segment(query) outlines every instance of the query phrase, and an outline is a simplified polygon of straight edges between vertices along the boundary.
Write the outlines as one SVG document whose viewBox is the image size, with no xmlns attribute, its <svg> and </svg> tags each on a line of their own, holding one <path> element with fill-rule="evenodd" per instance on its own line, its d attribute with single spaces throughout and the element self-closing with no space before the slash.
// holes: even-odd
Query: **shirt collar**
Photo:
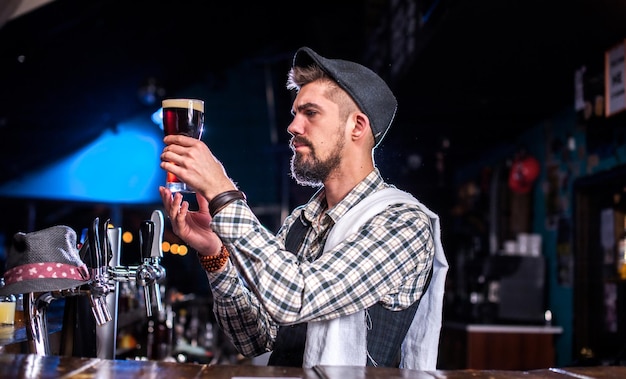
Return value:
<svg viewBox="0 0 626 379">
<path fill-rule="evenodd" d="M 331 209 L 327 210 L 326 215 L 332 219 L 335 223 L 352 207 L 370 194 L 378 190 L 388 186 L 384 181 L 378 169 L 376 168 L 360 182 L 337 204 Z M 326 199 L 325 190 L 322 188 L 316 193 L 306 205 L 303 210 L 305 219 L 314 223 L 318 220 L 321 213 L 326 210 Z"/>
</svg>

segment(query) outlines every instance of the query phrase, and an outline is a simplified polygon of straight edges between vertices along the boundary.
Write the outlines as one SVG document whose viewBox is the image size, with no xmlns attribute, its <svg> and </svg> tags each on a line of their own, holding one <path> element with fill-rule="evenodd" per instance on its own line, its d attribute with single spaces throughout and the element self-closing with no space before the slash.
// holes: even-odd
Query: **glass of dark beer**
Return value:
<svg viewBox="0 0 626 379">
<path fill-rule="evenodd" d="M 203 100 L 193 99 L 176 98 L 162 100 L 163 127 L 165 135 L 178 134 L 189 136 L 200 140 L 202 136 L 204 125 L 204 104 Z M 166 187 L 173 192 L 185 192 L 192 193 L 195 191 L 171 173 L 167 171 L 166 183 Z"/>
</svg>

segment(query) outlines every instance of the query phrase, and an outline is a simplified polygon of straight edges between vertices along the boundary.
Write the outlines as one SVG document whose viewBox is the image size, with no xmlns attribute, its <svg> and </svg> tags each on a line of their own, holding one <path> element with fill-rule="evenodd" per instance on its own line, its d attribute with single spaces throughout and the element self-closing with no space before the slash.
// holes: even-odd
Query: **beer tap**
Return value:
<svg viewBox="0 0 626 379">
<path fill-rule="evenodd" d="M 161 299 L 161 291 L 159 283 L 161 281 L 165 278 L 166 274 L 165 269 L 160 263 L 161 258 L 163 257 L 162 252 L 164 225 L 164 220 L 162 212 L 158 210 L 154 210 L 151 215 L 151 220 L 154 224 L 155 228 L 150 252 L 151 252 L 148 262 L 154 267 L 156 277 L 153 288 L 156 297 L 158 313 L 163 311 L 163 307 Z"/>
<path fill-rule="evenodd" d="M 99 358 L 111 359 L 115 358 L 117 330 L 119 283 L 135 281 L 138 285 L 144 287 L 145 306 L 148 317 L 152 316 L 153 308 L 157 308 L 159 313 L 163 311 L 159 282 L 165 277 L 165 268 L 160 265 L 162 240 L 164 228 L 163 213 L 156 209 L 152 214 L 150 220 L 144 221 L 140 228 L 140 246 L 142 261 L 139 265 L 120 266 L 121 240 L 121 228 L 109 227 L 109 219 L 104 223 L 104 231 L 100 231 L 100 222 L 98 217 L 95 218 L 91 227 L 87 228 L 87 239 L 80 248 L 79 255 L 89 269 L 90 279 L 88 283 L 77 287 L 44 293 L 37 296 L 33 293 L 25 294 L 24 303 L 24 311 L 27 322 L 27 335 L 30 342 L 30 350 L 34 353 L 45 355 L 50 353 L 47 332 L 46 313 L 48 304 L 55 299 L 79 296 L 88 296 L 90 307 L 97 325 L 96 334 L 96 353 Z M 64 320 L 64 329 L 67 322 L 73 322 Z M 115 322 L 106 325 L 111 319 Z"/>
<path fill-rule="evenodd" d="M 42 303 L 37 301 L 36 293 L 30 293 L 24 294 L 24 313 L 27 321 L 26 326 L 26 330 L 29 341 L 30 352 L 39 355 L 49 355 L 51 351 L 48 338 L 47 309 L 47 302 L 41 307 Z"/>
<path fill-rule="evenodd" d="M 147 315 L 148 317 L 152 316 L 153 300 L 156 307 L 159 312 L 163 311 L 159 282 L 165 275 L 165 270 L 160 264 L 162 239 L 164 223 L 162 213 L 157 210 L 152 213 L 151 219 L 143 222 L 140 228 L 140 248 L 142 256 L 142 263 L 137 269 L 137 284 L 144 287 L 144 296 Z"/>
<path fill-rule="evenodd" d="M 29 349 L 29 353 L 40 355 L 50 355 L 51 351 L 49 342 L 48 321 L 48 309 L 50 304 L 57 299 L 83 295 L 89 292 L 78 287 L 63 290 L 46 292 L 32 292 L 24 294 L 24 310 L 26 334 L 28 339 Z"/>
<path fill-rule="evenodd" d="M 106 304 L 106 296 L 109 292 L 109 288 L 105 272 L 106 267 L 102 264 L 104 260 L 103 251 L 103 246 L 100 242 L 99 227 L 99 219 L 97 216 L 88 232 L 89 252 L 89 267 L 92 280 L 90 284 L 90 294 L 89 298 L 93 314 L 97 325 L 100 326 L 113 319 Z"/>
</svg>

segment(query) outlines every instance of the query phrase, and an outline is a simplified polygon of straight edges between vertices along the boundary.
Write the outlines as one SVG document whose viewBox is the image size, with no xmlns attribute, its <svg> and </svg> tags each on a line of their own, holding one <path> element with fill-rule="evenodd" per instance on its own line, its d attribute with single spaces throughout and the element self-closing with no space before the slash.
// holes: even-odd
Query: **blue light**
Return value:
<svg viewBox="0 0 626 379">
<path fill-rule="evenodd" d="M 152 114 L 151 118 L 153 122 L 161 128 L 161 130 L 163 130 L 163 126 L 162 119 L 163 121 L 162 112 L 162 108 L 160 108 Z"/>
<path fill-rule="evenodd" d="M 147 119 L 143 122 L 131 121 L 119 124 L 114 132 L 108 129 L 95 141 L 69 157 L 51 164 L 43 168 L 0 186 L 0 195 L 12 197 L 120 203 L 151 203 L 160 201 L 158 186 L 164 184 L 165 172 L 159 167 L 160 161 L 159 157 L 163 147 L 161 131 L 153 126 Z"/>
</svg>

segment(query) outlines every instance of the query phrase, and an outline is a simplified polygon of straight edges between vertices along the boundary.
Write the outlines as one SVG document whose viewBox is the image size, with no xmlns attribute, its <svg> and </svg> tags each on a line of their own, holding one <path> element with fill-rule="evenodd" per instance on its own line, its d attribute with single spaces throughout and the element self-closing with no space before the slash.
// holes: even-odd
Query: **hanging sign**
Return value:
<svg viewBox="0 0 626 379">
<path fill-rule="evenodd" d="M 607 117 L 626 109 L 626 64 L 625 62 L 626 40 L 605 52 L 605 113 Z"/>
</svg>

